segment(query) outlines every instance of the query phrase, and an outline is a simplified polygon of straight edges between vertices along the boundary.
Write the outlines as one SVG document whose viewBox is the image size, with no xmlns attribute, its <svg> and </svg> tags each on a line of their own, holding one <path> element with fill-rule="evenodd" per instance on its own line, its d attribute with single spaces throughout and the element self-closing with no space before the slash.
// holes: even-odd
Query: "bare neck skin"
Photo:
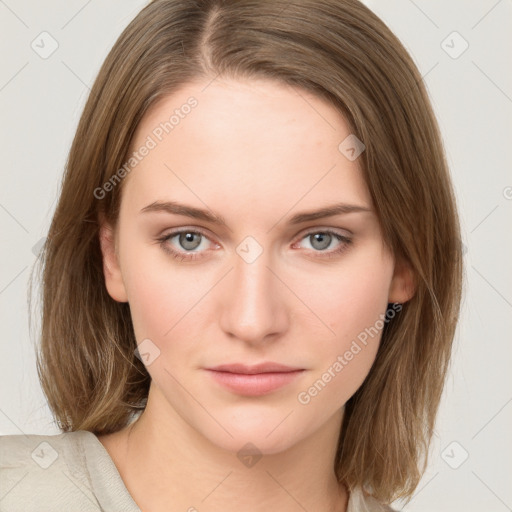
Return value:
<svg viewBox="0 0 512 512">
<path fill-rule="evenodd" d="M 159 389 L 152 383 L 146 409 L 137 421 L 117 433 L 98 437 L 116 465 L 128 491 L 143 512 L 156 512 L 173 510 L 194 511 L 212 510 L 227 512 L 243 510 L 253 512 L 276 510 L 284 512 L 296 512 L 306 510 L 317 510 L 333 512 L 346 512 L 348 497 L 345 487 L 337 482 L 333 468 L 337 442 L 343 411 L 339 411 L 313 435 L 280 453 L 262 456 L 258 461 L 247 459 L 243 463 L 237 455 L 219 448 L 188 426 L 178 414 L 168 408 L 159 408 L 154 397 L 160 393 Z"/>
</svg>

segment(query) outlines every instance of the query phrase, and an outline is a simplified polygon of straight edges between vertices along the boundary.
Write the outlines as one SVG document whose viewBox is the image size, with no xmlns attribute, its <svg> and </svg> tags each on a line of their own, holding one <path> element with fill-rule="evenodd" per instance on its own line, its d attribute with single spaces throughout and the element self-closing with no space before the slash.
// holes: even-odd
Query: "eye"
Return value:
<svg viewBox="0 0 512 512">
<path fill-rule="evenodd" d="M 203 257 L 203 253 L 207 250 L 208 242 L 213 243 L 204 233 L 195 229 L 181 229 L 167 234 L 157 239 L 164 251 L 180 261 L 191 261 Z M 352 243 L 352 239 L 330 229 L 322 230 L 311 231 L 302 236 L 301 240 L 308 240 L 312 248 L 311 252 L 320 257 L 333 257 L 340 254 L 348 248 Z M 332 250 L 325 250 L 329 247 L 333 245 L 333 242 L 338 242 L 338 246 Z M 295 242 L 294 249 L 299 242 Z"/>
<path fill-rule="evenodd" d="M 158 239 L 159 243 L 166 252 L 175 258 L 181 260 L 193 260 L 202 256 L 199 253 L 204 252 L 205 245 L 203 242 L 210 239 L 205 234 L 199 231 L 190 229 L 183 229 L 181 230 L 172 232 Z M 175 245 L 171 243 L 173 239 L 176 239 Z M 176 245 L 179 249 L 175 249 Z"/>
<path fill-rule="evenodd" d="M 304 236 L 301 240 L 308 240 L 312 248 L 314 253 L 324 253 L 319 257 L 333 257 L 341 253 L 347 249 L 352 242 L 352 239 L 337 232 L 330 230 L 318 230 L 314 231 L 311 231 Z M 336 240 L 339 244 L 338 247 L 333 250 L 327 251 L 325 249 L 331 246 Z"/>
</svg>

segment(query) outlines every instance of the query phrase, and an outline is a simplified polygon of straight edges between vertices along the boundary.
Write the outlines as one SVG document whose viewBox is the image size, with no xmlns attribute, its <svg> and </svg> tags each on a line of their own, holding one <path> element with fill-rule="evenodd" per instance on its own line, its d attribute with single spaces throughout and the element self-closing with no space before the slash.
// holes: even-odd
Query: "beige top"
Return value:
<svg viewBox="0 0 512 512">
<path fill-rule="evenodd" d="M 141 512 L 128 491 L 110 455 L 95 435 L 88 431 L 81 430 L 57 435 L 12 435 L 0 436 L 0 511 L 7 512 Z M 347 512 L 392 512 L 391 508 L 379 504 L 372 497 L 365 497 L 359 490 L 350 494 Z"/>
</svg>

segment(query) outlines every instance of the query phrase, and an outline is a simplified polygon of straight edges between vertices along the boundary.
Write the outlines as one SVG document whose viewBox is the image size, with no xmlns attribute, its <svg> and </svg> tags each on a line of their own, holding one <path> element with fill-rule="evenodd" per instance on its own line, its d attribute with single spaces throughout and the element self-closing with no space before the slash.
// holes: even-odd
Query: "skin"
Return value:
<svg viewBox="0 0 512 512">
<path fill-rule="evenodd" d="M 239 81 L 218 79 L 213 82 L 190 83 L 158 103 L 146 114 L 135 134 L 133 148 L 139 148 L 154 129 L 193 95 L 199 103 L 125 178 L 119 220 L 115 228 L 103 222 L 100 234 L 107 290 L 114 300 L 129 303 L 138 344 L 147 339 L 161 352 L 147 367 L 152 379 L 146 410 L 135 423 L 114 434 L 99 437 L 117 466 L 129 492 L 142 510 L 253 511 L 347 510 L 348 491 L 336 481 L 333 463 L 345 404 L 364 381 L 376 357 L 381 334 L 375 337 L 307 404 L 299 403 L 298 394 L 308 390 L 350 346 L 360 333 L 384 316 L 388 302 L 406 302 L 413 294 L 411 271 L 397 264 L 384 245 L 370 195 L 357 160 L 351 162 L 337 148 L 351 131 L 343 116 L 321 98 L 283 84 L 264 80 Z M 252 364 L 268 360 L 306 369 L 291 384 L 259 397 L 242 396 L 219 386 L 203 368 L 233 362 Z M 223 215 L 227 227 L 166 212 L 140 212 L 149 203 L 174 200 Z M 287 222 L 292 215 L 342 201 L 371 209 L 292 225 Z M 180 253 L 195 252 L 176 236 L 161 244 L 157 239 L 177 228 L 199 229 L 207 236 L 193 238 L 199 258 L 191 261 L 175 259 L 164 248 L 170 246 Z M 236 251 L 247 236 L 253 237 L 263 252 L 250 264 Z M 241 463 L 236 453 L 250 441 L 263 456 L 252 468 Z M 352 240 L 350 245 L 333 237 L 322 244 L 312 235 L 329 229 Z"/>
</svg>

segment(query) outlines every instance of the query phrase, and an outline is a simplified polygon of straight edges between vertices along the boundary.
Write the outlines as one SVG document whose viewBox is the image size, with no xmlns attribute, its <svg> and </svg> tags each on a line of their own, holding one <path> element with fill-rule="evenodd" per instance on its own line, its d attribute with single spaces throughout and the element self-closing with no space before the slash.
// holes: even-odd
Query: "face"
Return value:
<svg viewBox="0 0 512 512">
<path fill-rule="evenodd" d="M 385 248 L 369 192 L 357 159 L 350 159 L 338 147 L 351 132 L 341 114 L 319 98 L 278 83 L 266 81 L 214 81 L 206 88 L 207 83 L 190 83 L 152 108 L 139 125 L 131 149 L 145 154 L 124 179 L 119 221 L 113 234 L 104 223 L 101 234 L 107 290 L 115 300 L 129 302 L 136 338 L 152 380 L 149 405 L 164 419 L 181 424 L 223 448 L 237 450 L 249 440 L 265 453 L 277 453 L 320 431 L 333 418 L 340 422 L 344 405 L 363 382 L 375 359 L 388 302 L 403 302 L 408 299 L 406 277 L 395 269 L 393 256 Z M 240 364 L 251 366 L 264 362 L 278 363 L 299 371 L 247 376 L 207 370 L 220 365 Z M 341 204 L 346 206 L 334 215 L 304 215 Z"/>
</svg>

